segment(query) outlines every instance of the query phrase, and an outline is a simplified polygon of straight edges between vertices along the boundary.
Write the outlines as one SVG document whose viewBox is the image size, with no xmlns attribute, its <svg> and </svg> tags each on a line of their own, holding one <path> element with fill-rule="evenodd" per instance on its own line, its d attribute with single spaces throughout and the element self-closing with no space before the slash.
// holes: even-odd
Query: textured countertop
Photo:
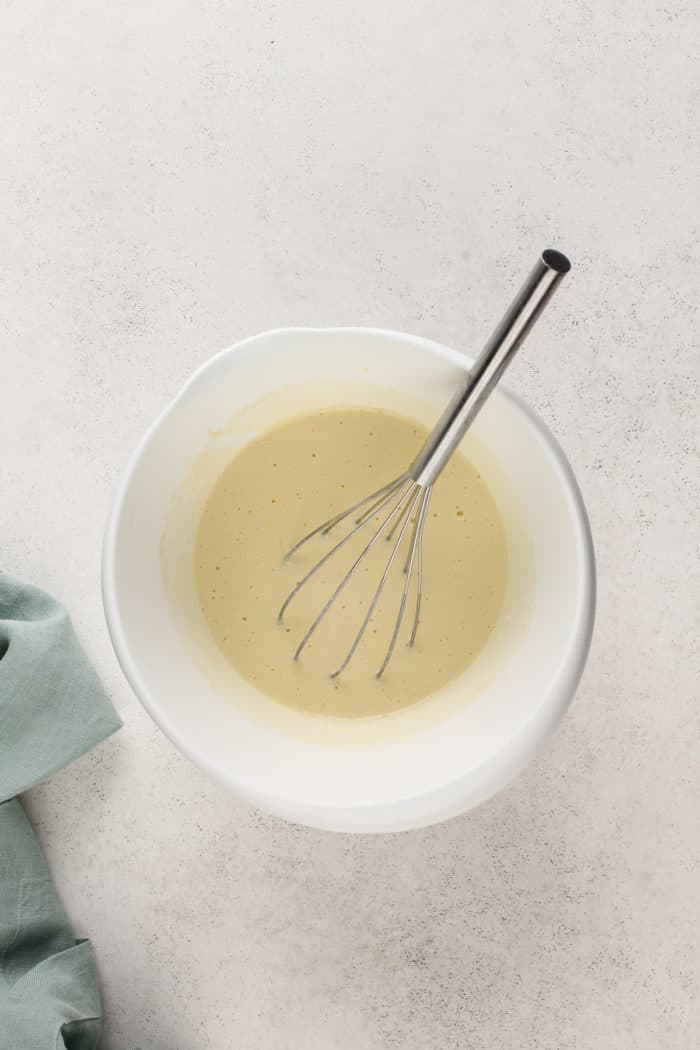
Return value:
<svg viewBox="0 0 700 1050">
<path fill-rule="evenodd" d="M 0 529 L 3 566 L 61 597 L 127 725 L 121 733 L 29 795 L 29 807 L 75 927 L 94 942 L 105 992 L 105 1050 L 385 1050 L 599 1050 L 683 1050 L 699 1045 L 700 792 L 698 786 L 698 353 L 700 13 L 693 3 L 622 0 L 613 4 L 463 3 L 164 0 L 26 5 L 14 0 L 3 8 L 0 110 L 5 158 L 0 173 L 5 220 L 0 270 L 2 487 Z M 193 369 L 216 350 L 261 329 L 294 324 L 366 324 L 407 330 L 472 350 L 480 344 L 539 249 L 551 243 L 570 253 L 576 267 L 540 330 L 511 370 L 508 382 L 540 411 L 571 457 L 589 507 L 599 566 L 599 610 L 590 661 L 572 710 L 531 767 L 510 789 L 472 814 L 430 830 L 374 839 L 316 833 L 252 812 L 180 757 L 142 711 L 116 666 L 102 617 L 99 577 L 101 534 L 115 484 L 135 440 Z"/>
</svg>

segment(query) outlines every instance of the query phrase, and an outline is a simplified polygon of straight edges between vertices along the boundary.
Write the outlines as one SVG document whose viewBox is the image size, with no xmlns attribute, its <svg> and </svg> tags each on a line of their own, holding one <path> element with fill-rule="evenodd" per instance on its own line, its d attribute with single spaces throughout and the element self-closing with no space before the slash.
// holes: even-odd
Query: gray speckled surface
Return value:
<svg viewBox="0 0 700 1050">
<path fill-rule="evenodd" d="M 693 3 L 620 0 L 612 4 L 448 3 L 170 0 L 25 5 L 13 0 L 3 10 L 0 111 L 7 154 L 0 173 L 5 224 L 0 269 L 3 393 L 0 528 L 4 566 L 61 596 L 127 724 L 120 734 L 30 795 L 29 805 L 73 921 L 94 942 L 105 988 L 105 1050 L 141 1044 L 145 1050 L 383 1050 L 390 1047 L 490 1050 L 684 1050 L 698 1045 L 700 794 L 698 786 L 698 354 L 700 13 Z M 113 486 L 137 437 L 193 369 L 218 348 L 264 328 L 297 323 L 358 323 L 405 329 L 469 348 L 478 345 L 536 251 L 549 241 L 569 251 L 577 267 L 541 334 L 515 364 L 509 381 L 553 426 L 578 474 L 590 509 L 600 571 L 599 616 L 589 665 L 571 713 L 536 761 L 512 788 L 473 814 L 432 830 L 381 839 L 337 837 L 294 828 L 248 810 L 179 757 L 142 712 L 116 667 L 103 623 L 99 591 L 99 544 Z"/>
</svg>

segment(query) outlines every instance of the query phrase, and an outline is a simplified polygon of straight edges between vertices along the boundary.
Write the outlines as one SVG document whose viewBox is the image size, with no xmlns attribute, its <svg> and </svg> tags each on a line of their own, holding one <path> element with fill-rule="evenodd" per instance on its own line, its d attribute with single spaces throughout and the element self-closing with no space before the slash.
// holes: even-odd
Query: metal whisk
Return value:
<svg viewBox="0 0 700 1050">
<path fill-rule="evenodd" d="M 413 646 L 419 625 L 423 586 L 423 563 L 422 540 L 432 487 L 476 416 L 570 267 L 570 261 L 560 252 L 549 249 L 542 253 L 530 275 L 492 334 L 470 372 L 465 385 L 451 401 L 407 471 L 350 507 L 336 514 L 303 537 L 284 557 L 289 558 L 314 536 L 327 534 L 342 522 L 356 514 L 351 530 L 329 550 L 297 584 L 285 600 L 277 616 L 280 624 L 290 603 L 309 580 L 377 516 L 383 515 L 379 525 L 305 633 L 294 654 L 296 660 L 353 575 L 382 536 L 390 540 L 396 537 L 379 582 L 359 628 L 341 664 L 330 676 L 335 679 L 345 670 L 363 638 L 411 523 L 413 527 L 404 564 L 405 581 L 394 627 L 383 661 L 376 674 L 377 679 L 382 676 L 393 654 L 406 609 L 414 568 L 418 571 L 413 622 L 408 644 Z"/>
</svg>

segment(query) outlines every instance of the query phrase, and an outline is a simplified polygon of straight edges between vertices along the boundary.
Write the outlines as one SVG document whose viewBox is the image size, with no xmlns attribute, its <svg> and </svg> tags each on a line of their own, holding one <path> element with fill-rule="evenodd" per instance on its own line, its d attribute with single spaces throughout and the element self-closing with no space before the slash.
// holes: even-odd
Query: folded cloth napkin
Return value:
<svg viewBox="0 0 700 1050">
<path fill-rule="evenodd" d="M 122 725 L 78 642 L 63 606 L 43 592 L 0 572 L 0 1050 L 94 1050 L 99 1039 L 101 1010 L 95 964 L 89 942 L 75 939 L 53 886 L 46 862 L 16 795 L 62 768 Z"/>
</svg>

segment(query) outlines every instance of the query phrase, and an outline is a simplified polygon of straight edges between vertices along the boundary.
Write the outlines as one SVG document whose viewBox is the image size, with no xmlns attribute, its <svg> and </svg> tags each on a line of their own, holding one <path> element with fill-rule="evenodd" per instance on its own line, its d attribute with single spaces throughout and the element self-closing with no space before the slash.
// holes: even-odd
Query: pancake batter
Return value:
<svg viewBox="0 0 700 1050">
<path fill-rule="evenodd" d="M 234 667 L 268 697 L 297 710 L 340 717 L 383 716 L 427 697 L 465 671 L 481 650 L 497 621 L 505 593 L 508 564 L 506 537 L 496 504 L 482 478 L 461 452 L 455 454 L 434 488 L 424 534 L 424 577 L 421 619 L 415 646 L 408 648 L 415 591 L 411 591 L 401 632 L 391 661 L 381 680 L 375 678 L 393 630 L 404 580 L 398 559 L 366 633 L 349 666 L 337 680 L 329 679 L 354 638 L 385 564 L 390 545 L 378 542 L 325 618 L 296 663 L 292 656 L 303 634 L 369 538 L 371 524 L 302 588 L 287 610 L 283 626 L 277 623 L 278 608 L 295 584 L 344 532 L 312 539 L 287 563 L 282 556 L 309 530 L 406 469 L 428 433 L 423 426 L 392 414 L 359 408 L 327 411 L 295 418 L 262 434 L 234 457 L 215 484 L 201 517 L 195 551 L 195 574 L 202 613 L 218 646 Z"/>
</svg>

